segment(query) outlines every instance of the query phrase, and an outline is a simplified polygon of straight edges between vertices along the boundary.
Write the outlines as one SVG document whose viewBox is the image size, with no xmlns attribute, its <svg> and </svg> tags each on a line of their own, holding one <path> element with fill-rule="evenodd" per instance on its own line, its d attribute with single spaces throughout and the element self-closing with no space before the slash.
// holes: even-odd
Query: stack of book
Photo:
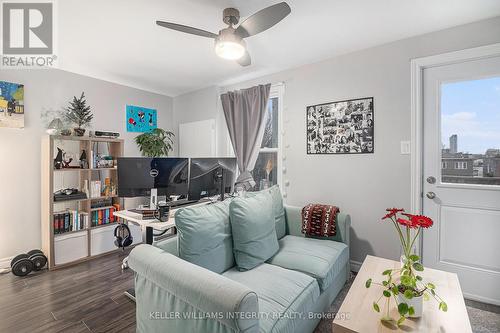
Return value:
<svg viewBox="0 0 500 333">
<path fill-rule="evenodd" d="M 130 211 L 141 215 L 141 219 L 144 220 L 149 220 L 157 218 L 155 216 L 156 210 L 154 210 L 141 208 L 139 209 L 130 209 Z"/>
<path fill-rule="evenodd" d="M 66 232 L 82 230 L 88 228 L 88 213 L 84 212 L 80 212 L 76 210 L 64 210 L 66 211 L 56 212 L 53 216 L 54 234 L 61 234 Z"/>
<path fill-rule="evenodd" d="M 108 224 L 113 223 L 117 220 L 114 215 L 114 213 L 116 209 L 113 205 L 109 207 L 105 207 L 94 210 L 91 213 L 91 222 L 93 227 L 100 225 L 104 225 Z"/>
</svg>

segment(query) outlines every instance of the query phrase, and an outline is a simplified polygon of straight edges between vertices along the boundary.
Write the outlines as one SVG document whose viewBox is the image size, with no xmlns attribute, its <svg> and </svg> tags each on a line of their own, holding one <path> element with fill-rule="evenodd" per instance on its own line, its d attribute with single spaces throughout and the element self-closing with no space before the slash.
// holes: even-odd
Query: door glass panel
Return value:
<svg viewBox="0 0 500 333">
<path fill-rule="evenodd" d="M 500 77 L 447 83 L 441 84 L 441 140 L 442 144 L 441 181 L 445 183 L 492 185 L 500 185 Z"/>
</svg>

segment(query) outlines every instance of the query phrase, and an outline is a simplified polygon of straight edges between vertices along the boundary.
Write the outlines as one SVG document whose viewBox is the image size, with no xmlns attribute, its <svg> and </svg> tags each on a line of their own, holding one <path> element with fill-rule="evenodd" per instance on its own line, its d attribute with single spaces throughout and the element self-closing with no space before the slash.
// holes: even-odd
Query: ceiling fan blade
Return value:
<svg viewBox="0 0 500 333">
<path fill-rule="evenodd" d="M 248 52 L 249 51 L 245 51 L 245 54 L 240 58 L 236 60 L 238 64 L 245 67 L 251 65 L 251 58 Z"/>
<path fill-rule="evenodd" d="M 192 27 L 174 23 L 161 21 L 156 21 L 156 24 L 160 26 L 178 31 L 190 34 L 201 36 L 203 37 L 214 38 L 218 37 L 218 35 L 204 30 Z"/>
<path fill-rule="evenodd" d="M 279 22 L 288 15 L 290 14 L 291 10 L 289 6 L 286 2 L 282 2 L 263 9 L 254 14 L 241 23 L 235 31 L 236 34 L 243 38 L 255 35 L 270 28 Z"/>
</svg>

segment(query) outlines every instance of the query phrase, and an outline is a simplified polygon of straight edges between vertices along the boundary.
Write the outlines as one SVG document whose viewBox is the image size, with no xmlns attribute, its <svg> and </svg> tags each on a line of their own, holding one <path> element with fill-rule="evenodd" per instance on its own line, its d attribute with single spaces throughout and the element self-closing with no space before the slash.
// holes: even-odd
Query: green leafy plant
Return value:
<svg viewBox="0 0 500 333">
<path fill-rule="evenodd" d="M 168 156 L 168 153 L 173 150 L 173 141 L 174 133 L 157 128 L 149 132 L 141 134 L 134 139 L 139 148 L 143 156 L 152 157 Z"/>
<path fill-rule="evenodd" d="M 65 118 L 71 123 L 73 123 L 78 127 L 74 130 L 78 130 L 77 133 L 83 135 L 84 131 L 83 128 L 89 125 L 93 118 L 93 114 L 92 114 L 90 106 L 88 106 L 85 97 L 84 92 L 82 92 L 80 99 L 75 96 L 73 97 L 73 101 L 70 102 L 68 107 L 64 109 L 66 111 Z"/>
<path fill-rule="evenodd" d="M 423 277 L 419 275 L 424 269 L 419 256 L 412 253 L 413 246 L 423 228 L 428 228 L 433 225 L 433 221 L 429 217 L 418 215 L 406 214 L 403 209 L 393 208 L 389 208 L 386 215 L 382 219 L 391 221 L 397 231 L 403 251 L 402 262 L 401 268 L 385 270 L 382 275 L 386 277 L 381 283 L 373 282 L 371 278 L 365 282 L 366 289 L 374 285 L 382 286 L 382 294 L 377 301 L 373 303 L 373 309 L 377 312 L 381 312 L 379 302 L 384 299 L 386 306 L 386 314 L 380 319 L 385 322 L 394 323 L 399 327 L 407 317 L 412 317 L 415 313 L 415 309 L 409 305 L 407 300 L 411 300 L 415 297 L 423 297 L 424 302 L 429 300 L 431 295 L 437 302 L 439 310 L 447 312 L 447 303 L 435 292 L 436 286 L 432 283 L 427 283 L 423 282 Z M 389 312 L 391 299 L 394 299 L 400 317 L 396 320 L 390 317 Z M 406 218 L 399 218 L 398 214 L 403 214 Z"/>
</svg>

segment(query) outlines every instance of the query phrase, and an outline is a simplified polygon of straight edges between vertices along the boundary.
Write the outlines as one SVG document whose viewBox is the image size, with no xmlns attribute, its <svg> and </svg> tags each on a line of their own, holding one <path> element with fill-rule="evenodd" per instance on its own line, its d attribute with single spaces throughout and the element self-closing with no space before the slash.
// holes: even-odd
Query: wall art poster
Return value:
<svg viewBox="0 0 500 333">
<path fill-rule="evenodd" d="M 315 105 L 306 107 L 307 119 L 307 154 L 349 154 L 374 153 L 374 116 L 373 97 L 365 98 L 348 100 Z"/>
<path fill-rule="evenodd" d="M 155 109 L 151 109 L 132 105 L 126 105 L 127 132 L 148 132 L 156 128 L 157 128 L 157 112 Z"/>
<path fill-rule="evenodd" d="M 3 81 L 0 81 L 0 127 L 19 128 L 24 128 L 24 85 L 20 84 Z"/>
</svg>

